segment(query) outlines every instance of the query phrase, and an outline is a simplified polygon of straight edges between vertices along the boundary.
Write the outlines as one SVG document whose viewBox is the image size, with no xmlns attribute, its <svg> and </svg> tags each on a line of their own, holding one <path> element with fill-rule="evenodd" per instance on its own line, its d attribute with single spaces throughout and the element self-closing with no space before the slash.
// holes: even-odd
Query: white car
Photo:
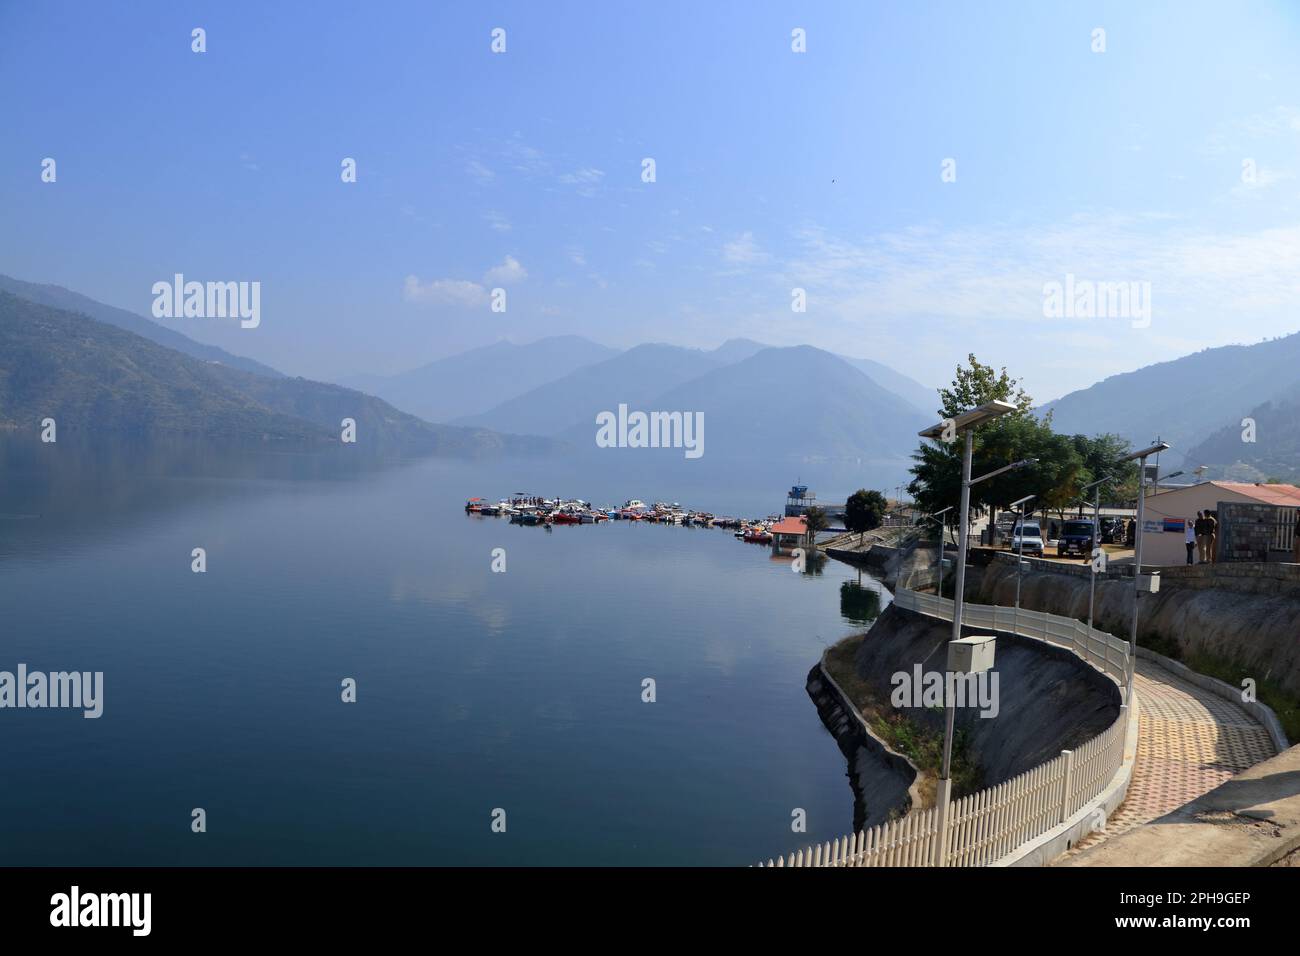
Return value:
<svg viewBox="0 0 1300 956">
<path fill-rule="evenodd" d="M 1014 529 L 1011 539 L 1011 550 L 1015 552 L 1042 557 L 1044 550 L 1044 542 L 1039 524 L 1032 522 L 1027 522 L 1023 525 L 1019 525 Z"/>
</svg>

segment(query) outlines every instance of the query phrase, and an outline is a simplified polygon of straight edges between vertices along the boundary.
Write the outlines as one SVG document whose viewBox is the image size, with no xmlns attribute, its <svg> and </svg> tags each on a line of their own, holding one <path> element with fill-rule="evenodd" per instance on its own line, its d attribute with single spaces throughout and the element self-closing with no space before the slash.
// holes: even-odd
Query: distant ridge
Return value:
<svg viewBox="0 0 1300 956">
<path fill-rule="evenodd" d="M 1158 436 L 1174 445 L 1167 458 L 1180 464 L 1191 449 L 1222 428 L 1240 427 L 1241 418 L 1251 410 L 1279 396 L 1300 377 L 1300 332 L 1252 345 L 1232 345 L 1209 349 L 1107 378 L 1098 383 L 1045 404 L 1041 410 L 1053 412 L 1053 426 L 1059 432 L 1091 434 L 1113 432 L 1143 446 Z M 1187 461 L 1192 466 L 1207 462 Z"/>
<path fill-rule="evenodd" d="M 504 340 L 448 357 L 393 376 L 360 376 L 344 379 L 343 383 L 378 395 L 397 407 L 431 421 L 450 421 L 482 412 L 522 393 L 565 376 L 577 369 L 615 356 L 619 351 L 577 336 L 568 335 L 544 338 L 521 346 Z"/>
<path fill-rule="evenodd" d="M 458 424 L 475 425 L 512 433 L 554 435 L 578 422 L 593 420 L 597 412 L 616 408 L 619 403 L 643 403 L 666 389 L 685 382 L 717 367 L 721 364 L 711 353 L 669 345 L 644 344 L 602 361 L 576 370 L 562 378 L 530 390 L 483 413 L 457 420 Z"/>
<path fill-rule="evenodd" d="M 0 291 L 0 428 L 38 431 L 43 418 L 55 418 L 60 435 L 159 437 L 169 435 L 227 439 L 338 444 L 343 417 L 357 422 L 357 448 L 414 454 L 482 454 L 501 451 L 524 453 L 553 450 L 554 442 L 427 423 L 376 398 L 334 385 L 295 378 L 265 376 L 191 357 L 84 314 L 55 308 Z"/>
<path fill-rule="evenodd" d="M 730 458 L 790 458 L 840 460 L 905 458 L 917 446 L 917 431 L 930 422 L 905 400 L 881 387 L 840 357 L 808 345 L 785 348 L 765 348 L 740 362 L 715 369 L 651 397 L 643 406 L 651 410 L 703 412 L 705 423 L 705 454 Z M 577 422 L 562 436 L 577 447 L 594 442 L 595 422 Z"/>
<path fill-rule="evenodd" d="M 228 367 L 270 377 L 278 377 L 284 373 L 254 360 L 235 355 L 215 346 L 199 343 L 181 333 L 134 313 L 108 305 L 57 285 L 31 283 L 0 274 L 0 290 L 53 308 L 82 313 L 94 319 L 126 330 L 163 346 L 204 361 L 220 363 Z"/>
</svg>

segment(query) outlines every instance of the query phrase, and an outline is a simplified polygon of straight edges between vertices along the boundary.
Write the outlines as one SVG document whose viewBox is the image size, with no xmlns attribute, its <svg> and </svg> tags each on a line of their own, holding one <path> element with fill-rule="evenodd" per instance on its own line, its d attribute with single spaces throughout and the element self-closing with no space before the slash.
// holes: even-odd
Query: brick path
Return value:
<svg viewBox="0 0 1300 956">
<path fill-rule="evenodd" d="M 1186 682 L 1153 663 L 1139 658 L 1135 683 L 1140 708 L 1138 751 L 1132 779 L 1124 801 L 1107 822 L 1106 827 L 1081 841 L 1066 855 L 1071 855 L 1132 828 L 1155 819 L 1214 788 L 1241 771 L 1277 753 L 1266 730 L 1241 708 L 1225 699 Z"/>
</svg>

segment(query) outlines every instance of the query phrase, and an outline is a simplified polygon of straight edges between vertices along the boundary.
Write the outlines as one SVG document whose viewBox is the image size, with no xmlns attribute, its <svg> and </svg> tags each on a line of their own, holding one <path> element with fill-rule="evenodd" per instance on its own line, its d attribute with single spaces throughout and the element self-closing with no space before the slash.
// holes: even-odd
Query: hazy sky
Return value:
<svg viewBox="0 0 1300 956">
<path fill-rule="evenodd" d="M 29 4 L 0 0 L 0 86 L 6 98 L 0 156 L 0 272 L 59 285 L 149 315 L 152 284 L 182 271 L 188 279 L 261 281 L 262 323 L 256 330 L 218 319 L 165 320 L 190 335 L 311 378 L 401 369 L 474 345 L 573 332 L 619 347 L 650 340 L 711 347 L 734 335 L 876 357 L 929 384 L 945 381 L 967 352 L 1009 367 L 1042 400 L 1124 370 L 1207 347 L 1294 332 L 1300 316 L 1300 6 L 1277 3 L 653 3 Z M 1044 318 L 1043 285 L 1072 274 L 1082 280 L 1152 283 L 1149 327 L 1120 318 Z M 507 313 L 490 312 L 486 289 L 507 288 Z M 358 183 L 340 182 L 342 158 L 357 159 Z M 207 29 L 207 53 L 191 52 L 191 28 Z M 791 288 L 807 289 L 807 313 L 791 312 Z M 57 183 L 40 182 L 43 158 L 57 160 Z M 506 53 L 490 51 L 492 28 L 506 29 Z M 791 52 L 792 29 L 806 29 L 807 53 Z M 655 159 L 657 182 L 641 182 L 643 158 Z M 944 159 L 956 159 L 956 182 L 940 181 Z M 1105 53 L 1092 52 L 1096 27 L 1105 28 Z"/>
</svg>

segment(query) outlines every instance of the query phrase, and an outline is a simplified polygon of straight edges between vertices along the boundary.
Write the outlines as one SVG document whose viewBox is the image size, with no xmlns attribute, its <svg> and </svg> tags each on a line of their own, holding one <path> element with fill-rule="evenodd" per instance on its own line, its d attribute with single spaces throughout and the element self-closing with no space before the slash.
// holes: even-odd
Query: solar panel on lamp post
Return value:
<svg viewBox="0 0 1300 956">
<path fill-rule="evenodd" d="M 1006 401 L 995 400 L 943 421 L 920 432 L 920 437 L 951 442 L 961 435 L 963 441 L 962 464 L 962 479 L 959 516 L 959 536 L 952 630 L 949 643 L 961 637 L 961 621 L 969 524 L 969 512 L 973 442 L 973 432 L 975 428 L 1002 415 L 1017 411 L 1017 406 Z M 946 693 L 944 751 L 937 798 L 940 815 L 939 837 L 935 850 L 935 865 L 942 865 L 946 857 L 946 823 L 951 795 L 950 763 L 951 759 L 951 745 L 955 715 L 954 704 L 950 694 Z"/>
</svg>

